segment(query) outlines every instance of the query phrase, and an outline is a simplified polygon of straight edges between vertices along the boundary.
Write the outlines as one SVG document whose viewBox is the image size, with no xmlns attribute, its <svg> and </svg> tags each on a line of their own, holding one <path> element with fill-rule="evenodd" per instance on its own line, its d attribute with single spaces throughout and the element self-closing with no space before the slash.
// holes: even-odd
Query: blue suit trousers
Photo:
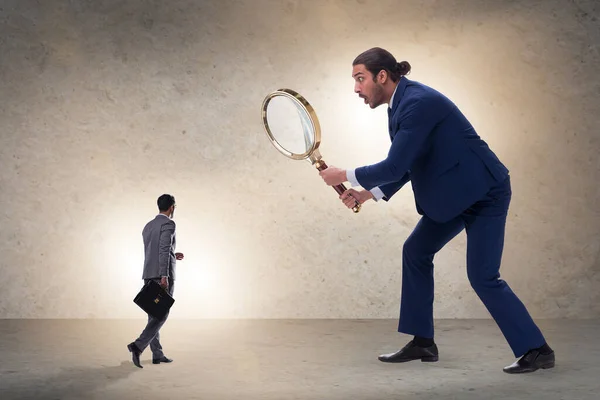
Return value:
<svg viewBox="0 0 600 400">
<path fill-rule="evenodd" d="M 400 312 L 398 332 L 429 338 L 434 338 L 433 309 L 434 292 L 433 265 L 434 255 L 447 243 L 465 228 L 467 237 L 467 274 L 471 285 L 499 327 L 516 357 L 520 357 L 528 350 L 542 346 L 545 342 L 543 335 L 532 319 L 524 305 L 505 281 L 501 279 L 499 271 L 503 250 L 506 218 L 512 194 L 509 176 L 506 180 L 496 185 L 479 201 L 447 223 L 437 223 L 424 215 L 406 241 L 403 248 L 403 275 Z"/>
</svg>

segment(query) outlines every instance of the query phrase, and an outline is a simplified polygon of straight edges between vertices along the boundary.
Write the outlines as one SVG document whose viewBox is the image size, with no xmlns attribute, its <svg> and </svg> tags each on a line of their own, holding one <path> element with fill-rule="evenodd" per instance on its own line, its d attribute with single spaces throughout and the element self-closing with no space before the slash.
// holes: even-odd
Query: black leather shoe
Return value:
<svg viewBox="0 0 600 400">
<path fill-rule="evenodd" d="M 173 360 L 168 358 L 164 356 L 162 357 L 157 359 L 153 359 L 152 362 L 154 364 L 165 363 L 169 363 L 173 362 Z"/>
<path fill-rule="evenodd" d="M 140 358 L 141 352 L 134 342 L 131 343 L 127 345 L 128 350 L 132 353 L 132 360 L 134 364 L 135 365 L 140 368 L 144 368 L 143 367 L 140 362 Z"/>
<path fill-rule="evenodd" d="M 554 352 L 547 355 L 543 355 L 537 350 L 530 350 L 518 360 L 509 366 L 505 367 L 503 371 L 510 374 L 526 373 L 535 371 L 539 369 L 547 369 L 555 367 L 555 356 Z"/>
<path fill-rule="evenodd" d="M 378 358 L 381 362 L 396 363 L 406 362 L 419 359 L 423 362 L 438 362 L 438 350 L 435 344 L 425 348 L 417 346 L 414 341 L 410 341 L 405 347 L 395 353 L 380 355 Z"/>
</svg>

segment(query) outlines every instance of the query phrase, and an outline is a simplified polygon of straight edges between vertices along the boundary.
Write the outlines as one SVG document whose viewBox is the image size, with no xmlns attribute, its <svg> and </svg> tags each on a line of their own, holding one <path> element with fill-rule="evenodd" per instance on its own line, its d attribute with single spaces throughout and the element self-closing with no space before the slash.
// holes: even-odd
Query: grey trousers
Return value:
<svg viewBox="0 0 600 400">
<path fill-rule="evenodd" d="M 168 318 L 169 313 L 168 311 L 163 319 L 159 320 L 149 315 L 147 325 L 140 335 L 135 341 L 135 345 L 143 352 L 149 344 L 153 355 L 153 359 L 157 359 L 164 356 L 160 342 L 160 336 L 159 331 Z M 171 296 L 173 296 L 174 290 L 174 280 L 169 279 L 168 283 L 169 283 L 168 291 Z M 154 280 L 160 284 L 160 279 L 156 278 Z M 146 283 L 151 279 L 146 279 L 145 282 Z"/>
</svg>

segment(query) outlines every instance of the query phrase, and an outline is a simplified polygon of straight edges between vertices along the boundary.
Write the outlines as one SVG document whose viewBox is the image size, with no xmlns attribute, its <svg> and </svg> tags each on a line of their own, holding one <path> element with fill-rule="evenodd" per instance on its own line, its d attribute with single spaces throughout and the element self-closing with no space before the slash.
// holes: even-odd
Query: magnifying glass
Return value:
<svg viewBox="0 0 600 400">
<path fill-rule="evenodd" d="M 321 137 L 320 126 L 315 111 L 305 98 L 291 89 L 279 89 L 267 95 L 262 103 L 262 114 L 263 124 L 270 141 L 279 152 L 294 160 L 307 160 L 320 171 L 329 168 L 322 159 L 319 149 Z M 346 187 L 342 184 L 333 187 L 339 195 L 346 191 Z M 357 201 L 352 210 L 357 214 L 360 210 L 361 206 Z"/>
</svg>

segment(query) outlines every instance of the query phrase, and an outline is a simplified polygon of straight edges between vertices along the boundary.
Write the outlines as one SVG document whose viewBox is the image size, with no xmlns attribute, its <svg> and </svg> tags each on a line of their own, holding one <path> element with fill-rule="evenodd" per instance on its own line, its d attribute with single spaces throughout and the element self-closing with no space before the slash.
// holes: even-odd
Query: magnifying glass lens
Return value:
<svg viewBox="0 0 600 400">
<path fill-rule="evenodd" d="M 276 96 L 271 99 L 266 110 L 266 116 L 267 122 L 274 140 L 284 149 L 288 152 L 293 154 L 300 155 L 308 153 L 315 143 L 315 133 L 310 120 L 310 117 L 304 108 L 291 98 L 284 96 Z"/>
</svg>

